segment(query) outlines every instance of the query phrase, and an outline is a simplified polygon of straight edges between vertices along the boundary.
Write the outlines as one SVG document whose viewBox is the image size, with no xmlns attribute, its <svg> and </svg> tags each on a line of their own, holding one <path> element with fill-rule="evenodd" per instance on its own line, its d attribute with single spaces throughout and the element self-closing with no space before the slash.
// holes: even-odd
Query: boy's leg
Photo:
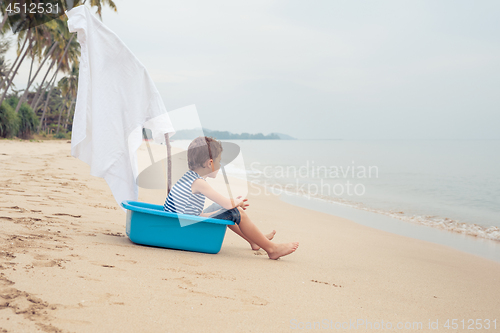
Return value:
<svg viewBox="0 0 500 333">
<path fill-rule="evenodd" d="M 238 226 L 239 225 L 227 225 L 230 229 L 248 242 L 253 250 L 258 250 L 261 248 L 257 244 L 253 242 L 249 239 L 243 234 Z M 213 215 L 216 215 L 222 212 L 227 210 L 223 208 L 223 207 L 216 203 L 212 203 L 212 205 L 211 205 L 204 210 L 203 213 L 213 213 Z M 276 232 L 274 229 L 272 232 L 264 236 L 270 240 L 272 240 Z"/>
<path fill-rule="evenodd" d="M 242 232 L 251 242 L 255 243 L 262 248 L 267 252 L 270 259 L 278 259 L 279 257 L 287 255 L 295 251 L 299 245 L 298 242 L 276 244 L 271 241 L 256 227 L 242 208 L 238 207 L 241 217 L 239 227 Z"/>
<path fill-rule="evenodd" d="M 259 250 L 260 248 L 260 246 L 253 242 L 244 235 L 241 231 L 238 225 L 234 224 L 236 225 L 228 225 L 229 228 L 234 232 L 240 236 L 248 242 L 251 246 L 252 250 Z M 273 239 L 276 232 L 274 229 L 272 232 L 264 236 L 268 239 L 271 240 Z"/>
</svg>

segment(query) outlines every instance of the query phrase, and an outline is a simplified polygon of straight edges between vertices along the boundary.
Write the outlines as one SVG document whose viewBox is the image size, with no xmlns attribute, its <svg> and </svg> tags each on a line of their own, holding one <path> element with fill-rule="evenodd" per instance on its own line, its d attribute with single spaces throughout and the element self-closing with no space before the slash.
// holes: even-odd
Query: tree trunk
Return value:
<svg viewBox="0 0 500 333">
<path fill-rule="evenodd" d="M 66 132 L 67 130 L 67 126 L 69 123 L 69 119 L 71 111 L 72 108 L 75 102 L 76 98 L 73 98 L 72 102 L 68 110 L 65 123 L 64 126 Z"/>
<path fill-rule="evenodd" d="M 67 44 L 64 52 L 62 56 L 59 61 L 58 66 L 55 71 L 54 76 L 57 74 L 62 63 L 62 61 L 68 50 L 70 44 L 76 34 L 75 32 L 71 37 Z M 35 110 L 38 105 L 38 100 L 32 109 Z M 49 70 L 50 72 L 50 69 Z"/>
<path fill-rule="evenodd" d="M 56 80 L 57 74 L 58 72 L 57 69 L 54 77 L 54 81 L 53 81 L 50 89 L 49 90 L 44 107 L 42 114 L 42 115 L 41 119 L 43 120 L 45 116 L 46 111 L 48 103 L 50 99 L 50 95 L 54 85 L 54 83 Z M 39 133 L 40 129 L 40 125 L 38 129 L 37 128 L 37 133 Z"/>
<path fill-rule="evenodd" d="M 46 79 L 56 60 L 57 59 L 53 59 L 53 60 L 40 85 L 38 89 L 36 94 L 30 104 L 30 108 L 31 106 L 34 112 L 35 110 L 33 107 L 33 106 L 38 104 L 38 102 L 41 92 L 43 85 L 44 84 Z"/>
<path fill-rule="evenodd" d="M 25 46 L 28 39 L 26 37 L 20 50 L 18 51 L 20 51 L 11 67 L 10 67 L 8 72 L 6 76 L 3 77 L 1 82 L 0 83 L 0 88 L 3 88 L 3 86 L 5 82 L 9 78 L 13 68 L 15 68 L 15 67 L 17 63 L 24 51 L 24 46 Z"/>
<path fill-rule="evenodd" d="M 59 129 L 60 125 L 61 117 L 64 105 L 64 103 L 62 103 L 62 104 L 59 111 L 58 123 L 57 127 L 56 136 L 59 133 Z"/>
<path fill-rule="evenodd" d="M 4 31 L 3 30 L 3 28 L 5 24 L 8 19 L 8 13 L 9 12 L 5 11 L 5 14 L 4 14 L 0 30 Z"/>
<path fill-rule="evenodd" d="M 16 113 L 18 113 L 19 108 L 26 98 L 29 92 L 29 89 L 31 85 L 34 81 L 41 69 L 45 62 L 50 56 L 53 52 L 58 44 L 56 41 L 42 62 L 39 67 L 35 74 L 31 80 L 28 80 L 28 83 L 26 88 L 22 96 L 19 100 L 18 104 L 16 108 Z M 30 71 L 30 78 L 31 76 L 31 69 Z"/>
<path fill-rule="evenodd" d="M 18 70 L 27 54 L 31 47 L 31 45 L 33 41 L 31 38 L 31 30 L 29 30 L 27 35 L 26 38 L 28 38 L 30 41 L 28 48 L 27 48 L 22 57 L 20 61 L 19 59 L 19 64 L 17 64 L 16 69 L 15 68 L 13 75 L 12 73 L 12 77 L 8 78 L 7 85 L 5 88 L 5 92 L 4 90 L 1 100 L 0 98 L 0 104 L 1 106 L 7 94 L 7 91 L 9 91 L 10 86 L 14 80 L 14 76 L 16 76 Z"/>
<path fill-rule="evenodd" d="M 28 82 L 29 83 L 31 79 L 32 70 L 34 61 L 34 48 L 35 47 L 31 48 L 31 54 L 32 60 L 31 62 L 29 75 Z"/>
<path fill-rule="evenodd" d="M 31 55 L 32 59 L 31 62 L 29 75 L 28 82 L 28 84 L 31 80 L 32 71 L 34 60 L 34 49 L 32 46 L 31 51 Z M 17 114 L 21 105 L 24 100 L 24 96 L 25 96 L 28 90 L 29 86 L 27 86 L 24 91 L 22 97 L 20 98 L 17 106 L 15 111 Z"/>
<path fill-rule="evenodd" d="M 54 80 L 58 72 L 57 69 L 50 80 L 48 85 L 51 85 L 52 86 L 54 82 Z M 44 94 L 42 93 L 36 102 L 33 108 L 31 109 L 36 110 L 37 107 L 39 102 Z"/>
<path fill-rule="evenodd" d="M 10 86 L 11 85 L 19 67 L 23 61 L 26 55 L 31 47 L 32 43 L 31 34 L 31 30 L 29 30 L 29 31 L 26 38 L 29 38 L 30 40 L 29 46 L 28 47 L 24 53 L 17 66 L 11 78 L 8 79 L 8 83 L 2 96 L 0 100 L 0 105 L 2 104 L 4 100 Z"/>
</svg>

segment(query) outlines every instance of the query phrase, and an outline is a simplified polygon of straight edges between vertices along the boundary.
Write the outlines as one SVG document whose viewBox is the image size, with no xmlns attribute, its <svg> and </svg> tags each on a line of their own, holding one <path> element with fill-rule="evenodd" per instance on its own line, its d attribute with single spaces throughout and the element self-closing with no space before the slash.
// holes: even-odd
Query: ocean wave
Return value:
<svg viewBox="0 0 500 333">
<path fill-rule="evenodd" d="M 492 240 L 500 242 L 500 228 L 495 226 L 484 226 L 474 223 L 467 223 L 456 220 L 450 218 L 431 215 L 407 215 L 402 211 L 385 210 L 372 208 L 363 203 L 350 201 L 342 198 L 338 198 L 318 194 L 313 195 L 294 186 L 287 186 L 287 192 L 304 197 L 331 203 L 384 215 L 403 221 L 431 227 L 443 230 L 462 234 L 480 238 Z M 263 185 L 258 180 L 252 182 L 272 190 L 279 190 L 284 193 L 280 184 L 269 184 Z"/>
</svg>

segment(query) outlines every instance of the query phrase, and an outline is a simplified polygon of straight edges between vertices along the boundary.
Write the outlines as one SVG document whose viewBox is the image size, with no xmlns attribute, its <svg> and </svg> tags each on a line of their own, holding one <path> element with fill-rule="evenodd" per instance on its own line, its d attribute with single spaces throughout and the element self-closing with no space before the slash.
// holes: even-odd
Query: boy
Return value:
<svg viewBox="0 0 500 333">
<path fill-rule="evenodd" d="M 228 226 L 229 228 L 249 242 L 253 250 L 264 249 L 270 259 L 276 259 L 294 252 L 298 247 L 298 242 L 276 244 L 270 240 L 274 237 L 275 231 L 267 235 L 263 234 L 249 218 L 245 211 L 248 205 L 247 200 L 237 197 L 233 205 L 231 200 L 218 193 L 204 180 L 208 177 L 215 178 L 220 168 L 220 163 L 222 152 L 222 146 L 220 142 L 210 137 L 202 136 L 193 140 L 188 148 L 188 165 L 190 170 L 185 173 L 173 187 L 165 201 L 164 210 L 176 213 L 196 215 L 218 219 L 231 220 L 237 224 Z M 203 211 L 206 196 L 215 203 Z"/>
</svg>

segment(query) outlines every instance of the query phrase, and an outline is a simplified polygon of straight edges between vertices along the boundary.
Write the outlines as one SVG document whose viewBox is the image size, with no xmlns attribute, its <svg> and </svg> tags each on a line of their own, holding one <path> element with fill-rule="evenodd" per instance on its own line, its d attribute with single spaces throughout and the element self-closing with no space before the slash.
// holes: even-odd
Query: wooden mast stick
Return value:
<svg viewBox="0 0 500 333">
<path fill-rule="evenodd" d="M 235 207 L 235 203 L 232 194 L 229 184 L 228 179 L 226 174 L 225 169 L 223 165 L 221 165 L 221 170 L 223 174 L 224 179 L 227 187 L 228 192 L 233 208 Z"/>
<path fill-rule="evenodd" d="M 165 139 L 167 150 L 167 197 L 171 189 L 172 173 L 171 151 L 171 147 L 168 133 L 165 133 Z"/>
</svg>

